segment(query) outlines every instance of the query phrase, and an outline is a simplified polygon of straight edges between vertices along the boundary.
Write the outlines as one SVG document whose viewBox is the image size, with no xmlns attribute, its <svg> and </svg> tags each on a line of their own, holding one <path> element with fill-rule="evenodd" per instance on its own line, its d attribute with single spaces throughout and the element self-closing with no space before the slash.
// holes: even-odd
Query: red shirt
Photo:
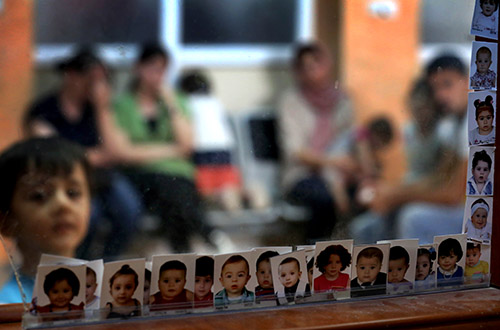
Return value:
<svg viewBox="0 0 500 330">
<path fill-rule="evenodd" d="M 335 290 L 339 290 L 346 289 L 348 285 L 349 281 L 349 275 L 348 275 L 344 273 L 339 273 L 339 275 L 336 280 L 332 281 L 326 279 L 325 275 L 323 274 L 314 279 L 314 292 L 323 292 Z"/>
</svg>

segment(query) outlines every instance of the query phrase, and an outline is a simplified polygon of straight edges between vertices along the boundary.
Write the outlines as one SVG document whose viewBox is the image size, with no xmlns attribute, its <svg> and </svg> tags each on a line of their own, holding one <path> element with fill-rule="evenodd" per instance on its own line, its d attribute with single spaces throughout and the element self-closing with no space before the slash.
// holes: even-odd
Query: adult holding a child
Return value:
<svg viewBox="0 0 500 330">
<path fill-rule="evenodd" d="M 279 135 L 283 153 L 283 184 L 289 199 L 308 208 L 312 214 L 307 226 L 307 239 L 312 240 L 329 237 L 333 229 L 336 219 L 336 207 L 345 208 L 348 201 L 341 186 L 334 184 L 342 180 L 342 170 L 346 169 L 351 165 L 347 158 L 330 156 L 328 152 L 335 144 L 339 137 L 348 132 L 353 122 L 351 105 L 348 98 L 336 86 L 332 78 L 332 60 L 324 47 L 316 42 L 297 47 L 293 61 L 293 70 L 296 80 L 296 85 L 284 93 L 278 106 L 279 122 Z"/>
</svg>

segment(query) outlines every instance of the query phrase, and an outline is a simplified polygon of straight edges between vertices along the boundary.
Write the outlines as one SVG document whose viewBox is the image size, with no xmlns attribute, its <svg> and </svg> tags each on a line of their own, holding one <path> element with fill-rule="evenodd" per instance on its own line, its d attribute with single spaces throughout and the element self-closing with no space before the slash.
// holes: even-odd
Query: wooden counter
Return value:
<svg viewBox="0 0 500 330">
<path fill-rule="evenodd" d="M 459 329 L 482 328 L 500 329 L 500 290 L 492 288 L 479 289 L 401 297 L 316 304 L 251 311 L 245 311 L 198 315 L 192 315 L 160 319 L 154 319 L 90 325 L 84 327 L 80 325 L 77 327 L 92 330 L 115 329 L 163 329 L 167 328 L 176 329 L 269 329 L 274 328 L 283 329 L 358 329 L 396 327 L 413 328 L 423 328 L 431 326 L 435 329 L 443 329 L 448 328 Z M 20 323 L 0 323 L 0 330 L 21 329 Z M 4 312 L 0 305 L 0 314 Z"/>
</svg>

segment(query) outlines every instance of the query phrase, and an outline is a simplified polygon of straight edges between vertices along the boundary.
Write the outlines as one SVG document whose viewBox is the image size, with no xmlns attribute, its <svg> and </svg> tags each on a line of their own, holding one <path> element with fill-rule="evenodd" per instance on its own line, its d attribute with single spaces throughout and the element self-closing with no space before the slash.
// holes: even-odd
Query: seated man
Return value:
<svg viewBox="0 0 500 330">
<path fill-rule="evenodd" d="M 374 197 L 370 204 L 372 212 L 360 216 L 351 223 L 350 228 L 353 237 L 358 243 L 390 238 L 419 238 L 422 243 L 432 243 L 434 235 L 460 233 L 463 216 L 463 202 L 465 189 L 468 145 L 466 119 L 468 91 L 468 78 L 465 66 L 459 59 L 453 56 L 442 56 L 432 61 L 427 67 L 425 79 L 430 88 L 432 100 L 436 102 L 437 110 L 435 114 L 437 121 L 430 134 L 438 144 L 430 160 L 432 167 L 417 180 L 391 186 L 380 182 L 376 187 Z M 424 155 L 432 149 L 422 149 Z"/>
</svg>

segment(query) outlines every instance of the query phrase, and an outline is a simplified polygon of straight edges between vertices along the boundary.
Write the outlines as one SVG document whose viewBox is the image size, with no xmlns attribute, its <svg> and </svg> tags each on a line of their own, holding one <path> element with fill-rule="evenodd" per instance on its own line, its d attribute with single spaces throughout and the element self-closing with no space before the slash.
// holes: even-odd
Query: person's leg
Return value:
<svg viewBox="0 0 500 330">
<path fill-rule="evenodd" d="M 125 175 L 114 171 L 110 173 L 110 186 L 108 191 L 103 197 L 104 205 L 104 212 L 111 223 L 112 227 L 112 231 L 104 245 L 104 256 L 116 256 L 123 250 L 133 237 L 143 212 L 141 197 L 136 189 Z"/>
<path fill-rule="evenodd" d="M 392 237 L 388 237 L 388 229 L 389 221 L 388 217 L 379 214 L 371 211 L 367 211 L 353 219 L 349 226 L 350 235 L 354 240 L 356 244 L 363 244 L 374 243 L 378 240 L 387 239 Z"/>
<path fill-rule="evenodd" d="M 413 203 L 407 205 L 401 209 L 401 213 L 397 219 L 396 230 L 396 238 L 419 238 L 421 244 L 428 244 L 433 243 L 434 236 L 438 235 L 455 234 L 461 233 L 464 211 L 464 205 L 449 206 L 426 203 Z"/>
<path fill-rule="evenodd" d="M 298 182 L 289 193 L 288 197 L 292 202 L 303 205 L 309 209 L 311 213 L 311 218 L 307 225 L 306 232 L 307 239 L 312 241 L 323 238 L 330 238 L 333 229 L 336 221 L 336 215 L 333 198 L 325 181 L 319 176 L 311 176 Z"/>
</svg>

